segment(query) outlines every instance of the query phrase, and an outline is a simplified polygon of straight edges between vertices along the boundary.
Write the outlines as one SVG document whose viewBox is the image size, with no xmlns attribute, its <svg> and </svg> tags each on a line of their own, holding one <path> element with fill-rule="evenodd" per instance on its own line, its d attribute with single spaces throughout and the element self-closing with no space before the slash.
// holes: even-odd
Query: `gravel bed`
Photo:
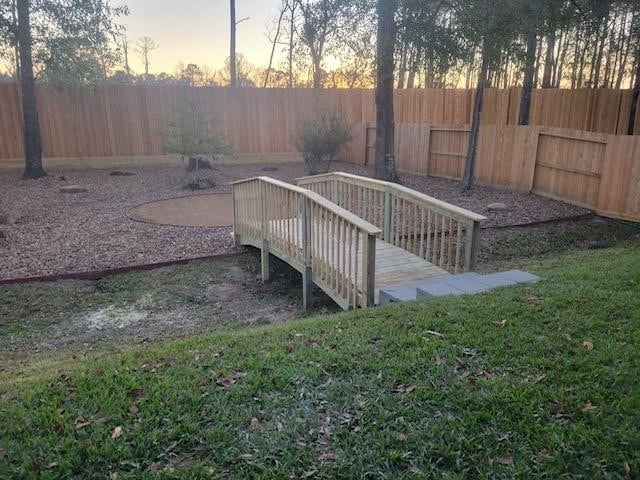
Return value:
<svg viewBox="0 0 640 480">
<path fill-rule="evenodd" d="M 0 215 L 9 216 L 10 225 L 3 227 L 5 238 L 0 238 L 0 279 L 57 274 L 119 267 L 233 252 L 229 227 L 206 228 L 162 226 L 132 221 L 125 213 L 129 208 L 149 201 L 195 194 L 181 187 L 194 178 L 179 166 L 131 166 L 125 170 L 136 174 L 129 176 L 110 176 L 111 169 L 73 169 L 51 168 L 47 178 L 25 181 L 19 179 L 20 172 L 16 170 L 0 170 Z M 500 226 L 544 220 L 581 214 L 587 210 L 529 194 L 479 186 L 470 194 L 461 194 L 458 182 L 411 175 L 400 175 L 404 184 L 440 199 L 488 216 L 484 226 Z M 198 175 L 212 177 L 217 185 L 213 188 L 198 193 L 230 192 L 228 182 L 257 175 L 267 175 L 289 182 L 304 174 L 304 166 L 300 163 L 252 164 L 216 166 L 213 171 L 201 171 Z M 370 175 L 371 169 L 339 162 L 332 169 Z M 60 193 L 59 188 L 66 185 L 79 185 L 87 189 L 86 193 Z M 485 207 L 492 202 L 504 203 L 508 210 L 492 212 Z"/>
</svg>

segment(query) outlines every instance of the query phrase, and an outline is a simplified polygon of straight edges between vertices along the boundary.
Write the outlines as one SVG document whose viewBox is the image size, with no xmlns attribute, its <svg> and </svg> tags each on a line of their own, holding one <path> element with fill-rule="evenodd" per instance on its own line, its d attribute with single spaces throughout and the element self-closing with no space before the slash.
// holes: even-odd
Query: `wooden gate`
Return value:
<svg viewBox="0 0 640 480">
<path fill-rule="evenodd" d="M 533 184 L 533 192 L 544 196 L 569 202 L 592 209 L 597 204 L 607 141 L 604 135 L 600 138 L 592 133 L 586 136 L 541 131 L 538 138 L 537 151 Z"/>
</svg>

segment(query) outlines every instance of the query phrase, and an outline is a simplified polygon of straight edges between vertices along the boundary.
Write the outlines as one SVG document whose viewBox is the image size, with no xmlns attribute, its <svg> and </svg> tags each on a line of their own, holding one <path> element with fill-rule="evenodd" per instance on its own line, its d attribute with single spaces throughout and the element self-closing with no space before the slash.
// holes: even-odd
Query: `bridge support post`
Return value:
<svg viewBox="0 0 640 480">
<path fill-rule="evenodd" d="M 304 267 L 302 272 L 303 292 L 303 307 L 304 311 L 308 310 L 312 303 L 312 291 L 313 287 L 312 274 L 312 270 L 310 266 Z"/>
<path fill-rule="evenodd" d="M 300 196 L 299 211 L 301 226 L 301 235 L 303 255 L 303 260 L 304 264 L 302 270 L 303 294 L 303 308 L 305 312 L 311 305 L 312 301 L 312 291 L 313 285 L 311 251 L 311 244 L 310 240 L 311 236 L 311 219 L 308 214 L 307 207 L 307 202 L 305 196 Z"/>
<path fill-rule="evenodd" d="M 269 281 L 270 277 L 270 262 L 269 245 L 269 241 L 264 238 L 262 242 L 261 255 L 261 271 L 262 281 L 265 282 Z"/>
</svg>

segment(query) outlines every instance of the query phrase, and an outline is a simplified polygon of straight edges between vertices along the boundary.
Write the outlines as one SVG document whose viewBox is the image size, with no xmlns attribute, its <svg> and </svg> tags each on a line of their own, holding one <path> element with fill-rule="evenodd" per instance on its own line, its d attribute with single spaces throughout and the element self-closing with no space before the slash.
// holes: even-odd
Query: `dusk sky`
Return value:
<svg viewBox="0 0 640 480">
<path fill-rule="evenodd" d="M 114 0 L 113 5 L 126 4 L 130 10 L 130 15 L 121 21 L 127 26 L 129 39 L 132 44 L 141 36 L 149 36 L 159 44 L 159 48 L 151 54 L 151 72 L 173 72 L 178 62 L 195 63 L 201 66 L 208 65 L 216 69 L 222 68 L 229 51 L 229 0 Z M 236 16 L 238 20 L 245 17 L 251 17 L 237 26 L 237 51 L 247 57 L 251 63 L 258 65 L 267 65 L 270 52 L 270 43 L 266 37 L 267 28 L 278 15 L 280 0 L 236 0 Z M 137 54 L 130 52 L 130 63 L 133 69 L 139 73 L 142 69 L 142 65 Z"/>
</svg>

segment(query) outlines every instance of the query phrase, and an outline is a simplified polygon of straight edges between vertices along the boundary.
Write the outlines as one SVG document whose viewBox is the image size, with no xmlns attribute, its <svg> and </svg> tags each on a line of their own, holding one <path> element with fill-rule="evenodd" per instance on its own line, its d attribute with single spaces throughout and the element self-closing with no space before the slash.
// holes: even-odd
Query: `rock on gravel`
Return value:
<svg viewBox="0 0 640 480">
<path fill-rule="evenodd" d="M 507 210 L 507 206 L 503 203 L 499 202 L 490 203 L 487 207 L 488 210 L 499 211 Z"/>
<path fill-rule="evenodd" d="M 62 193 L 83 193 L 87 192 L 87 189 L 78 185 L 70 185 L 66 186 L 63 186 L 58 189 Z"/>
</svg>

